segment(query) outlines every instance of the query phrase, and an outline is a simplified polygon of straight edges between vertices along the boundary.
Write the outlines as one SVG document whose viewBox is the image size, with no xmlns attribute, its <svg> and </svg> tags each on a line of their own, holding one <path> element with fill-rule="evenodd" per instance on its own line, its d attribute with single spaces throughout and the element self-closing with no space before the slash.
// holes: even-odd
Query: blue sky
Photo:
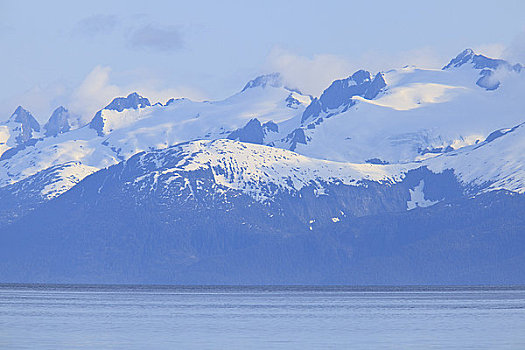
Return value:
<svg viewBox="0 0 525 350">
<path fill-rule="evenodd" d="M 6 120 L 19 103 L 31 110 L 40 121 L 46 120 L 53 109 L 61 103 L 87 118 L 117 95 L 123 95 L 135 90 L 151 99 L 164 101 L 171 97 L 185 96 L 196 99 L 217 99 L 226 97 L 241 89 L 247 81 L 259 74 L 280 71 L 289 85 L 317 96 L 333 79 L 343 77 L 360 68 L 376 71 L 412 64 L 425 67 L 440 67 L 465 47 L 470 47 L 482 53 L 525 63 L 525 1 L 519 1 L 304 1 L 93 1 L 22 1 L 0 0 L 0 36 L 2 83 L 0 87 L 0 120 Z"/>
</svg>

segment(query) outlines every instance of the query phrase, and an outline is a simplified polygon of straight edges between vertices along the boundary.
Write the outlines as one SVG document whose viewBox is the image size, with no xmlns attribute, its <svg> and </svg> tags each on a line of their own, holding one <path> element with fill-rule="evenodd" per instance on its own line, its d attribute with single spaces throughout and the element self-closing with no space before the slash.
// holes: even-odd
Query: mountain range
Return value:
<svg viewBox="0 0 525 350">
<path fill-rule="evenodd" d="M 26 108 L 20 107 L 0 127 L 0 282 L 255 284 L 496 284 L 525 283 L 525 104 L 525 66 L 477 54 L 467 48 L 440 69 L 422 69 L 412 66 L 374 73 L 362 70 L 330 84 L 318 98 L 289 87 L 278 72 L 257 77 L 234 95 L 223 100 L 198 102 L 183 98 L 154 104 L 137 93 L 115 98 L 86 124 L 62 106 L 57 108 L 43 127 Z"/>
</svg>

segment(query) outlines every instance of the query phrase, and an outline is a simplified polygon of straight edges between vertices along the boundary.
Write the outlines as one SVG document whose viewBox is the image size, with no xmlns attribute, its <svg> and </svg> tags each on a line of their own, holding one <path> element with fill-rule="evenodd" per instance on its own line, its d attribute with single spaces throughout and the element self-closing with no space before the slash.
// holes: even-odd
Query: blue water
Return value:
<svg viewBox="0 0 525 350">
<path fill-rule="evenodd" d="M 460 288 L 456 287 L 364 288 L 338 287 L 190 287 L 98 286 L 0 285 L 0 349 L 283 349 L 525 349 L 525 287 L 492 288 L 480 287 Z"/>
</svg>

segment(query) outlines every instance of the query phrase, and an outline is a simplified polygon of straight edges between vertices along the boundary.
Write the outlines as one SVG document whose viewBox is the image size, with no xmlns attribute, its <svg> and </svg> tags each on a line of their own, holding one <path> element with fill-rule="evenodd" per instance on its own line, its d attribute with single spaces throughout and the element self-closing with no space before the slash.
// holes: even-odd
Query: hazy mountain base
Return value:
<svg viewBox="0 0 525 350">
<path fill-rule="evenodd" d="M 305 196 L 313 189 L 303 188 L 301 197 L 283 194 L 272 204 L 263 204 L 237 191 L 230 190 L 219 196 L 205 185 L 192 197 L 152 194 L 141 196 L 140 192 L 123 190 L 123 179 L 114 176 L 120 170 L 115 166 L 89 177 L 61 197 L 51 201 L 11 225 L 4 226 L 0 241 L 0 281 L 7 282 L 206 284 L 525 284 L 525 254 L 521 248 L 525 243 L 525 196 L 502 191 L 486 193 L 470 199 L 452 195 L 447 200 L 431 207 L 405 211 L 406 192 L 424 176 L 426 183 L 432 183 L 432 176 L 425 170 L 414 171 L 402 184 L 378 187 L 374 192 L 353 186 L 332 187 L 329 191 L 340 196 Z M 363 202 L 364 197 L 370 211 L 349 213 L 335 222 L 329 219 L 337 208 Z M 434 179 L 436 187 L 451 181 L 452 175 L 442 175 Z M 381 191 L 391 191 L 385 196 L 390 202 L 390 207 L 384 207 Z M 311 224 L 307 219 L 315 213 L 320 219 Z M 195 175 L 201 180 L 206 177 L 200 172 Z M 399 203 L 391 202 L 397 192 Z"/>
</svg>

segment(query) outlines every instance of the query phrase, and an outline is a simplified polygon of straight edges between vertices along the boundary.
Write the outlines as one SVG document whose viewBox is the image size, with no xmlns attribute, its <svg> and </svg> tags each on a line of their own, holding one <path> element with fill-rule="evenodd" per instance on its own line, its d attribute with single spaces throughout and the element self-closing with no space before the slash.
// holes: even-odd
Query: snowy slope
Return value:
<svg viewBox="0 0 525 350">
<path fill-rule="evenodd" d="M 41 131 L 40 125 L 30 112 L 19 106 L 7 121 L 0 124 L 0 159 L 14 153 L 16 149 L 22 148 L 29 144 L 33 144 L 37 138 L 41 135 L 40 131 Z M 4 156 L 5 152 L 11 149 L 13 150 Z"/>
<path fill-rule="evenodd" d="M 217 182 L 258 195 L 257 184 L 272 184 L 287 190 L 298 189 L 311 181 L 337 179 L 348 184 L 364 179 L 376 181 L 395 181 L 410 169 L 427 166 L 437 174 L 451 168 L 462 182 L 487 188 L 523 192 L 525 175 L 522 170 L 523 126 L 487 143 L 497 132 L 502 134 L 525 121 L 525 69 L 520 65 L 492 59 L 465 50 L 441 70 L 426 70 L 410 67 L 373 74 L 361 70 L 346 78 L 333 82 L 319 98 L 312 98 L 285 87 L 279 74 L 264 75 L 248 82 L 242 91 L 222 101 L 197 102 L 186 99 L 169 100 L 165 105 L 151 103 L 136 93 L 116 99 L 97 113 L 89 125 L 79 128 L 65 108 L 58 108 L 43 129 L 31 121 L 29 112 L 21 110 L 0 127 L 0 187 L 15 183 L 45 170 L 69 164 L 67 174 L 58 173 L 51 184 L 40 189 L 43 198 L 56 197 L 91 173 L 123 161 L 140 152 L 167 148 L 178 143 L 191 141 L 191 165 L 198 167 L 213 162 L 218 168 L 221 161 L 236 171 L 224 178 L 218 177 Z M 213 143 L 198 140 L 229 139 L 266 145 L 260 146 L 224 141 Z"/>
<path fill-rule="evenodd" d="M 517 125 L 525 121 L 525 101 L 522 97 L 525 90 L 525 71 L 518 69 L 497 68 L 492 75 L 499 83 L 496 89 L 488 90 L 476 84 L 483 69 L 476 69 L 474 64 L 469 61 L 457 67 L 453 66 L 442 70 L 425 70 L 409 67 L 382 73 L 387 86 L 376 98 L 370 99 L 360 96 L 353 96 L 350 109 L 343 105 L 337 110 L 329 110 L 314 118 L 308 118 L 296 127 L 304 134 L 304 140 L 294 146 L 295 151 L 316 158 L 344 161 L 363 162 L 373 159 L 393 163 L 419 160 L 454 149 L 458 149 L 482 141 L 493 131 Z M 275 144 L 281 147 L 291 147 L 284 137 L 283 142 Z"/>
<path fill-rule="evenodd" d="M 142 154 L 139 163 L 143 163 L 141 175 L 134 179 L 134 183 L 146 183 L 153 188 L 157 188 L 157 182 L 167 186 L 174 180 L 183 178 L 185 173 L 201 170 L 211 172 L 214 183 L 222 187 L 240 191 L 260 201 L 271 200 L 278 192 L 296 193 L 306 186 L 314 186 L 317 194 L 323 194 L 327 184 L 340 184 L 352 186 L 365 186 L 368 181 L 389 185 L 403 181 L 409 171 L 421 168 L 427 168 L 435 174 L 442 174 L 448 170 L 452 171 L 465 188 L 468 194 L 473 195 L 487 191 L 503 189 L 520 193 L 525 193 L 525 156 L 522 151 L 525 147 L 525 124 L 494 133 L 487 141 L 425 160 L 407 163 L 382 165 L 378 164 L 339 162 L 310 158 L 287 150 L 260 145 L 220 139 L 213 141 L 198 140 L 167 149 Z M 414 203 L 407 204 L 409 209 L 420 206 L 428 206 L 438 202 L 425 200 L 424 179 L 410 191 Z M 177 158 L 177 163 L 173 163 L 173 158 Z M 156 166 L 151 169 L 151 163 Z"/>
<path fill-rule="evenodd" d="M 525 122 L 512 128 L 508 128 L 496 131 L 490 135 L 484 142 L 461 149 L 461 150 L 430 159 L 424 162 L 432 172 L 440 172 L 446 169 L 453 169 L 456 175 L 464 184 L 473 188 L 475 192 L 480 190 L 483 192 L 502 189 L 519 193 L 525 193 Z"/>
<path fill-rule="evenodd" d="M 200 170 L 209 170 L 213 174 L 214 182 L 218 185 L 245 193 L 257 200 L 265 201 L 271 199 L 280 192 L 295 193 L 304 187 L 313 185 L 321 195 L 326 184 L 335 183 L 356 186 L 364 186 L 363 180 L 390 184 L 401 180 L 409 169 L 418 167 L 418 164 L 404 165 L 380 165 L 343 163 L 309 158 L 287 150 L 229 140 L 220 139 L 213 141 L 206 141 L 202 140 L 186 143 L 169 149 L 146 153 L 140 157 L 139 163 L 146 164 L 144 174 L 136 178 L 133 182 L 138 183 L 145 180 L 152 188 L 156 187 L 157 181 L 168 184 L 176 179 L 180 179 L 184 173 Z M 155 169 L 149 169 L 149 164 L 156 164 Z M 177 158 L 177 164 L 172 163 L 173 158 Z"/>
<path fill-rule="evenodd" d="M 186 99 L 170 100 L 165 106 L 158 104 L 151 106 L 148 100 L 134 93 L 125 98 L 117 98 L 105 108 L 98 112 L 89 125 L 69 131 L 61 132 L 69 127 L 64 124 L 64 118 L 57 118 L 58 112 L 54 114 L 46 126 L 53 124 L 53 137 L 45 137 L 41 134 L 33 146 L 20 148 L 7 159 L 0 161 L 0 187 L 14 183 L 45 169 L 70 162 L 82 164 L 74 178 L 81 179 L 91 172 L 117 163 L 141 151 L 163 148 L 188 140 L 225 138 L 233 131 L 242 127 L 253 118 L 263 121 L 280 121 L 291 116 L 300 115 L 311 99 L 283 86 L 279 75 L 273 74 L 250 81 L 242 91 L 225 100 L 213 102 L 194 102 Z M 13 139 L 7 131 L 5 138 Z M 54 191 L 54 195 L 60 195 L 60 191 Z M 6 145 L 6 149 L 13 148 Z"/>
<path fill-rule="evenodd" d="M 121 112 L 109 111 L 105 113 L 107 119 L 111 120 L 108 133 L 104 133 L 105 137 L 104 141 L 109 146 L 118 149 L 118 155 L 127 158 L 139 151 L 157 148 L 164 148 L 170 145 L 191 140 L 226 138 L 232 131 L 245 125 L 249 120 L 256 118 L 261 122 L 280 122 L 301 113 L 304 109 L 309 98 L 281 87 L 270 87 L 253 86 L 223 101 L 211 102 L 195 102 L 185 99 L 173 101 L 166 106 L 154 106 L 136 110 L 132 109 Z M 298 105 L 289 105 L 289 96 L 301 97 L 304 101 Z"/>
</svg>

